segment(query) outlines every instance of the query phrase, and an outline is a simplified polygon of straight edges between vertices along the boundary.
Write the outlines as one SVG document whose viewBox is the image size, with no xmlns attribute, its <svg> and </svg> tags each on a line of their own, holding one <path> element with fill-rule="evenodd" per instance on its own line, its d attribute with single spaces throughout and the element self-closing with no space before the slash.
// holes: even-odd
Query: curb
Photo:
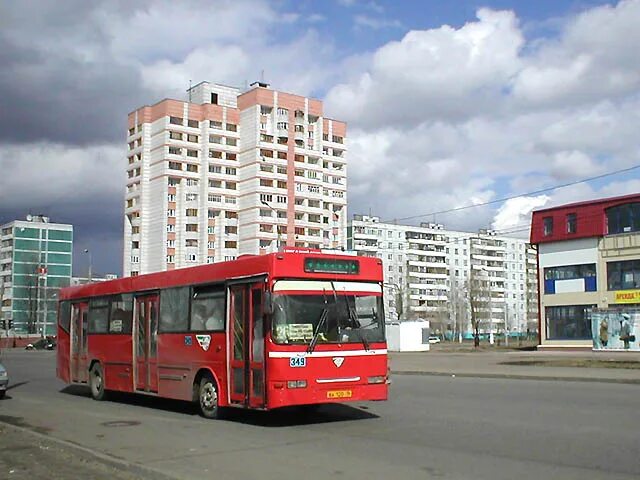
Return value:
<svg viewBox="0 0 640 480">
<path fill-rule="evenodd" d="M 392 369 L 391 374 L 411 376 L 433 376 L 452 377 L 475 378 L 498 379 L 532 380 L 537 381 L 555 381 L 576 382 L 599 383 L 627 384 L 636 385 L 640 385 L 640 379 L 623 379 L 605 378 L 583 377 L 537 376 L 517 374 L 483 373 L 453 373 L 441 372 L 419 371 L 393 371 Z"/>
<path fill-rule="evenodd" d="M 165 473 L 152 468 L 122 459 L 76 444 L 76 443 L 44 434 L 25 427 L 19 426 L 6 421 L 0 420 L 1 424 L 9 429 L 29 434 L 42 440 L 51 442 L 67 448 L 72 449 L 85 458 L 100 462 L 111 467 L 124 470 L 133 474 L 142 476 L 146 478 L 151 478 L 163 480 L 177 480 L 179 477 L 170 476 Z"/>
</svg>

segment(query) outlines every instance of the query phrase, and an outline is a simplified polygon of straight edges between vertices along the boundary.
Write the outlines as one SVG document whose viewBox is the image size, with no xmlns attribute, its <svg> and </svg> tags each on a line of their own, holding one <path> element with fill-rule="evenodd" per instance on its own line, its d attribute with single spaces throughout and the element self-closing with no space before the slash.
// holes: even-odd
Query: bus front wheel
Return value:
<svg viewBox="0 0 640 480">
<path fill-rule="evenodd" d="M 220 417 L 220 410 L 218 404 L 218 390 L 215 381 L 210 376 L 206 375 L 201 379 L 199 390 L 199 408 L 202 416 L 209 419 L 216 419 Z"/>
<path fill-rule="evenodd" d="M 104 383 L 104 377 L 102 368 L 99 363 L 95 363 L 90 370 L 89 379 L 91 394 L 93 399 L 99 401 L 106 399 L 106 393 Z"/>
</svg>

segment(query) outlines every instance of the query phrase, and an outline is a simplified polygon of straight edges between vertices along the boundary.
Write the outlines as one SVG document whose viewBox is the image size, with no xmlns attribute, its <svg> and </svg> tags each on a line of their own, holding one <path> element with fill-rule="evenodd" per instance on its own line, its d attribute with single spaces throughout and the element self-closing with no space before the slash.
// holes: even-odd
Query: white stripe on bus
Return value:
<svg viewBox="0 0 640 480">
<path fill-rule="evenodd" d="M 315 351 L 311 353 L 306 352 L 280 352 L 276 351 L 269 352 L 269 358 L 282 358 L 305 357 L 343 357 L 362 356 L 383 355 L 387 355 L 387 349 L 378 349 L 376 350 L 359 350 L 337 351 Z"/>
</svg>

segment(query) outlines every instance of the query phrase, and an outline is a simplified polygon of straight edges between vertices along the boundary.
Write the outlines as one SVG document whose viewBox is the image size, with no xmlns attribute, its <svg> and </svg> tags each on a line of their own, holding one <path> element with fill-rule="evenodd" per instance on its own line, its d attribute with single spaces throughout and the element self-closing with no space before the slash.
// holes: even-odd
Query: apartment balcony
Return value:
<svg viewBox="0 0 640 480">
<path fill-rule="evenodd" d="M 424 267 L 438 269 L 442 269 L 446 271 L 448 267 L 446 263 L 442 262 L 425 261 L 421 260 L 416 260 L 410 259 L 407 263 L 411 266 L 420 267 Z"/>
<path fill-rule="evenodd" d="M 415 278 L 434 279 L 448 279 L 449 277 L 448 273 L 444 272 L 440 272 L 436 273 L 432 272 L 408 272 L 408 275 Z"/>
<path fill-rule="evenodd" d="M 496 252 L 500 252 L 504 254 L 506 251 L 506 245 L 491 245 L 479 244 L 476 243 L 472 244 L 472 252 L 475 250 L 489 251 Z"/>
<path fill-rule="evenodd" d="M 375 234 L 363 233 L 354 231 L 353 235 L 354 239 L 364 239 L 373 240 L 377 242 L 378 236 Z"/>
<path fill-rule="evenodd" d="M 410 247 L 407 251 L 408 254 L 416 255 L 421 256 L 426 256 L 424 255 L 442 257 L 445 258 L 447 255 L 445 251 L 423 249 L 413 248 Z"/>
<path fill-rule="evenodd" d="M 472 253 L 472 259 L 483 261 L 494 262 L 504 262 L 506 258 L 502 255 L 489 255 L 482 253 Z"/>
<path fill-rule="evenodd" d="M 414 238 L 408 235 L 407 235 L 405 239 L 411 243 L 414 243 L 424 245 L 443 246 L 444 248 L 447 244 L 446 240 L 443 239 L 439 240 L 422 238 Z"/>
<path fill-rule="evenodd" d="M 425 301 L 440 301 L 444 302 L 448 300 L 448 296 L 446 295 L 438 295 L 428 294 L 424 295 L 420 294 L 410 294 L 409 297 L 410 300 Z"/>
</svg>

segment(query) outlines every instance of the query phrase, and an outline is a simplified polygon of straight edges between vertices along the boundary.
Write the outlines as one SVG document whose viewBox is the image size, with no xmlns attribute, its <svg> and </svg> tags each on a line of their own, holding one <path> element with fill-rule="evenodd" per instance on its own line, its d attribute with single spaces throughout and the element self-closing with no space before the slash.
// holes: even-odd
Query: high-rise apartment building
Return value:
<svg viewBox="0 0 640 480">
<path fill-rule="evenodd" d="M 359 255 L 375 256 L 383 260 L 385 274 L 387 319 L 406 318 L 429 318 L 433 324 L 446 325 L 465 333 L 471 332 L 471 297 L 480 302 L 479 315 L 480 332 L 523 332 L 535 330 L 537 323 L 536 251 L 523 239 L 501 236 L 490 230 L 481 230 L 475 233 L 447 230 L 442 224 L 424 223 L 419 226 L 400 225 L 380 222 L 379 217 L 356 215 L 348 226 L 348 248 L 357 251 Z"/>
<path fill-rule="evenodd" d="M 0 295 L 2 302 L 1 319 L 5 320 L 7 327 L 11 319 L 12 334 L 33 334 L 56 335 L 57 293 L 59 289 L 70 285 L 72 269 L 73 235 L 73 225 L 52 223 L 45 216 L 28 216 L 26 221 L 17 220 L 0 226 Z"/>
<path fill-rule="evenodd" d="M 124 225 L 124 276 L 133 275 L 231 259 L 243 254 L 260 254 L 285 245 L 313 248 L 343 248 L 346 244 L 346 123 L 324 117 L 322 101 L 273 90 L 263 83 L 255 83 L 246 91 L 213 83 L 203 82 L 188 90 L 189 101 L 165 99 L 152 106 L 144 106 L 129 114 L 127 186 Z"/>
</svg>

